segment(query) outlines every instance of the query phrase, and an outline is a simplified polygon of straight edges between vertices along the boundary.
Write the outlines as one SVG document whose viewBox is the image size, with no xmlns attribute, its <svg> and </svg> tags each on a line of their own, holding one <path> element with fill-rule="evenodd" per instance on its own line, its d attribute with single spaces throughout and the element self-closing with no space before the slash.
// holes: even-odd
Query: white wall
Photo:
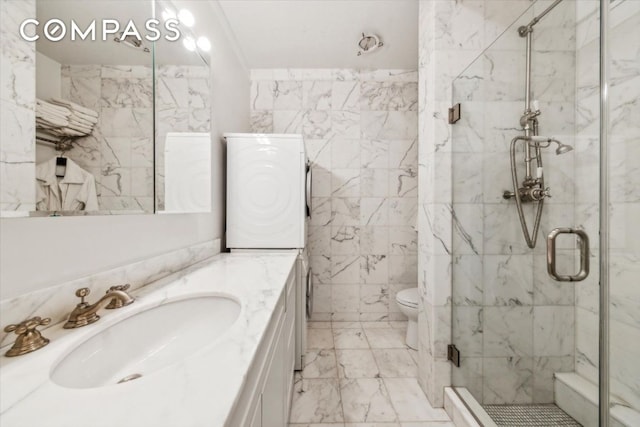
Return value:
<svg viewBox="0 0 640 427">
<path fill-rule="evenodd" d="M 61 97 L 61 64 L 45 55 L 39 52 L 36 52 L 36 97 L 40 99 L 47 100 L 54 97 Z"/>
<path fill-rule="evenodd" d="M 214 139 L 213 160 L 214 181 L 213 210 L 212 214 L 141 215 L 0 219 L 0 300 L 47 287 L 72 279 L 165 252 L 222 236 L 224 228 L 223 177 L 224 152 L 220 141 Z M 249 109 L 246 101 L 249 97 L 249 74 L 236 54 L 224 31 L 219 14 L 206 2 L 179 2 L 188 3 L 194 15 L 206 24 L 201 33 L 209 37 L 213 45 L 211 62 L 213 107 L 212 112 L 212 134 L 220 136 L 224 131 L 249 131 Z"/>
<path fill-rule="evenodd" d="M 204 16 L 213 13 L 216 19 L 215 23 L 208 23 L 201 34 L 208 36 L 212 43 L 212 49 L 210 55 L 210 65 L 212 69 L 212 73 L 210 82 L 212 94 L 212 113 L 211 132 L 214 138 L 214 143 L 212 151 L 212 170 L 221 172 L 213 176 L 213 192 L 212 205 L 221 207 L 213 211 L 213 220 L 216 225 L 216 237 L 221 237 L 224 243 L 225 188 L 226 164 L 226 153 L 222 135 L 227 132 L 250 132 L 248 99 L 250 95 L 250 86 L 249 73 L 243 57 L 229 28 L 225 17 L 217 1 L 208 2 L 196 1 L 174 2 L 178 7 L 182 4 L 188 4 L 195 17 Z"/>
</svg>

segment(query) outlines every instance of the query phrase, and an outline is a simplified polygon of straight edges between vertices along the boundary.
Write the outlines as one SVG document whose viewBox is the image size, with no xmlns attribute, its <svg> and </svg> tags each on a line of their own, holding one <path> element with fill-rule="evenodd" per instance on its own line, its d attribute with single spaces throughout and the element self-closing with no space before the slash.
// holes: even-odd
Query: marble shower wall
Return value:
<svg viewBox="0 0 640 427">
<path fill-rule="evenodd" d="M 154 212 L 154 188 L 153 101 L 152 68 L 147 66 L 91 65 L 62 65 L 62 97 L 94 110 L 99 113 L 99 121 L 90 136 L 78 139 L 68 156 L 96 177 L 98 200 L 101 210 Z M 156 71 L 156 165 L 158 185 L 158 207 L 163 207 L 164 139 L 168 131 L 183 132 L 205 132 L 209 130 L 210 116 L 209 69 L 204 66 L 183 66 L 159 65 Z"/>
<path fill-rule="evenodd" d="M 314 303 L 313 318 L 317 320 L 370 321 L 404 318 L 395 304 L 395 295 L 399 290 L 417 286 L 417 139 L 418 100 L 417 73 L 411 70 L 269 69 L 252 71 L 251 106 L 252 131 L 270 133 L 300 133 L 304 135 L 307 152 L 312 163 L 313 183 L 312 215 L 308 242 L 314 281 Z"/>
<path fill-rule="evenodd" d="M 637 161 L 640 157 L 638 117 L 640 117 L 640 51 L 637 44 L 628 42 L 640 38 L 640 3 L 630 0 L 613 2 L 610 17 L 609 45 L 611 58 L 609 99 L 610 105 L 609 155 L 610 217 L 610 338 L 611 342 L 610 365 L 611 393 L 619 397 L 636 410 L 640 410 L 640 367 L 636 362 L 640 357 L 639 347 L 632 344 L 640 341 L 640 317 L 637 310 L 640 305 L 640 289 L 638 285 L 640 253 L 640 236 L 636 221 L 640 214 L 640 168 Z M 598 254 L 599 120 L 599 78 L 597 64 L 599 52 L 599 1 L 577 1 L 577 110 L 576 179 L 576 222 L 585 228 L 591 237 L 591 274 L 588 279 L 577 284 L 575 297 L 576 313 L 576 372 L 595 383 L 598 381 L 598 340 L 593 338 L 598 334 Z"/>
<path fill-rule="evenodd" d="M 453 218 L 451 165 L 452 159 L 451 129 L 447 123 L 447 111 L 451 105 L 452 81 L 462 71 L 520 15 L 532 4 L 529 0 L 420 0 L 419 7 L 419 198 L 418 206 L 419 253 L 418 278 L 422 305 L 419 312 L 419 380 L 433 406 L 443 406 L 444 387 L 451 384 L 451 364 L 447 360 L 447 346 L 451 339 L 451 301 Z M 476 172 L 484 160 L 476 157 L 474 165 Z M 462 229 L 475 233 L 479 229 L 471 228 Z"/>
<path fill-rule="evenodd" d="M 18 29 L 21 22 L 26 19 L 35 16 L 35 0 L 14 1 L 10 0 L 0 0 L 0 7 L 0 145 L 0 211 L 35 211 L 35 148 L 34 144 L 35 134 L 35 43 L 26 43 L 19 35 Z"/>
</svg>

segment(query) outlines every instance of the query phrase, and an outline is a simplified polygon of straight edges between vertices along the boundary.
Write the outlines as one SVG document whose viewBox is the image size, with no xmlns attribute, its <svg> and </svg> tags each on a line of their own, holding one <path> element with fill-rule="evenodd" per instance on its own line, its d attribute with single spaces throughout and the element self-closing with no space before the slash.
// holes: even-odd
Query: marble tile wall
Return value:
<svg viewBox="0 0 640 427">
<path fill-rule="evenodd" d="M 25 19 L 35 16 L 35 0 L 14 1 L 10 0 L 0 0 L 0 7 L 0 178 L 0 211 L 35 211 L 35 149 L 34 145 L 35 99 L 35 43 L 26 43 L 20 38 L 18 29 L 21 22 Z"/>
<path fill-rule="evenodd" d="M 637 347 L 629 344 L 640 340 L 640 319 L 637 314 L 640 303 L 640 291 L 637 285 L 640 235 L 635 224 L 640 212 L 640 198 L 638 190 L 640 175 L 636 159 L 640 156 L 637 142 L 638 128 L 637 124 L 640 80 L 639 55 L 637 46 L 627 40 L 640 38 L 640 3 L 622 0 L 612 3 L 609 34 L 610 56 L 610 129 L 609 133 L 610 241 L 610 292 L 611 304 L 610 315 L 611 351 L 610 356 L 611 392 L 640 411 L 640 368 L 635 362 L 640 356 Z M 599 1 L 584 1 L 577 3 L 577 105 L 576 202 L 576 220 L 592 237 L 592 272 L 590 277 L 576 286 L 576 347 L 575 364 L 577 373 L 596 383 L 598 378 L 598 341 L 593 338 L 598 331 L 598 250 L 599 114 L 598 68 L 593 66 L 599 58 Z"/>
<path fill-rule="evenodd" d="M 308 242 L 314 279 L 314 320 L 371 321 L 403 319 L 395 303 L 395 294 L 400 290 L 416 286 L 417 278 L 417 137 L 418 101 L 417 72 L 413 70 L 294 69 L 252 70 L 251 107 L 252 132 L 304 134 L 307 152 L 312 163 L 313 181 L 312 215 Z"/>
<path fill-rule="evenodd" d="M 68 153 L 69 157 L 95 176 L 98 193 L 98 200 L 101 210 L 140 210 L 152 212 L 154 205 L 154 188 L 153 101 L 152 68 L 147 66 L 93 65 L 64 65 L 62 69 L 62 96 L 98 112 L 100 119 L 91 136 L 78 139 L 73 149 Z M 156 71 L 156 168 L 158 208 L 162 209 L 164 202 L 164 140 L 167 132 L 208 132 L 210 125 L 209 68 L 204 66 L 185 66 L 159 65 Z"/>
</svg>

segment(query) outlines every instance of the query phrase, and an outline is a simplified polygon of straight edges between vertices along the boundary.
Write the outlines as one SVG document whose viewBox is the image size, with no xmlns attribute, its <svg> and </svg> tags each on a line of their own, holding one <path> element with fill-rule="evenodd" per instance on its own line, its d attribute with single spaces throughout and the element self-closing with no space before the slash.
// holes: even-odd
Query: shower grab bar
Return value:
<svg viewBox="0 0 640 427">
<path fill-rule="evenodd" d="M 547 270 L 549 274 L 554 280 L 564 282 L 575 282 L 584 280 L 588 277 L 590 268 L 589 261 L 589 238 L 585 231 L 580 229 L 566 228 L 556 228 L 549 233 L 547 240 Z M 580 247 L 580 269 L 578 273 L 574 275 L 562 275 L 557 273 L 556 264 L 556 238 L 562 234 L 577 234 Z"/>
</svg>

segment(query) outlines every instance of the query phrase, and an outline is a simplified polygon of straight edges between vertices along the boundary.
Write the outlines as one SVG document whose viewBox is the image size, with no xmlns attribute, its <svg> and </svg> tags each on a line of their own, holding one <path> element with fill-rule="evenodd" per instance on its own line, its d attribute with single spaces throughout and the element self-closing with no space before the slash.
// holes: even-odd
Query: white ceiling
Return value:
<svg viewBox="0 0 640 427">
<path fill-rule="evenodd" d="M 219 0 L 220 4 L 249 68 L 362 68 L 385 69 L 416 69 L 418 60 L 418 0 Z M 363 32 L 378 34 L 385 46 L 369 54 L 357 56 L 358 48 L 357 44 Z"/>
</svg>

